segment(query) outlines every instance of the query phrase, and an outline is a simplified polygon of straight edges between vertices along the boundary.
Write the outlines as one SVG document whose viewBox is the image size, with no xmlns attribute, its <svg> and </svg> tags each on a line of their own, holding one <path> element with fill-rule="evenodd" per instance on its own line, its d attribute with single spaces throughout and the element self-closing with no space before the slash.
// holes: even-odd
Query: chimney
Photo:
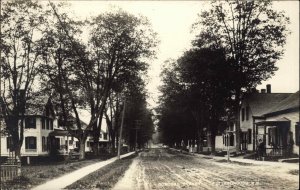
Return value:
<svg viewBox="0 0 300 190">
<path fill-rule="evenodd" d="M 271 84 L 268 84 L 266 85 L 267 93 L 271 93 Z"/>
<path fill-rule="evenodd" d="M 253 93 L 257 93 L 258 92 L 256 88 L 251 88 L 250 92 Z"/>
<path fill-rule="evenodd" d="M 261 89 L 261 93 L 266 93 L 266 89 Z"/>
</svg>

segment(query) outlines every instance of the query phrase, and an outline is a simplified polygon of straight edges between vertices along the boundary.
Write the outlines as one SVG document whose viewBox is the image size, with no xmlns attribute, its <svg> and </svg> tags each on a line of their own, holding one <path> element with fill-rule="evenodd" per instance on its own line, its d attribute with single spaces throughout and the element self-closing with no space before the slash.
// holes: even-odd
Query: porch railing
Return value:
<svg viewBox="0 0 300 190">
<path fill-rule="evenodd" d="M 279 148 L 266 148 L 266 155 L 269 156 L 286 156 L 287 151 L 286 150 L 286 149 L 282 147 L 277 147 Z"/>
</svg>

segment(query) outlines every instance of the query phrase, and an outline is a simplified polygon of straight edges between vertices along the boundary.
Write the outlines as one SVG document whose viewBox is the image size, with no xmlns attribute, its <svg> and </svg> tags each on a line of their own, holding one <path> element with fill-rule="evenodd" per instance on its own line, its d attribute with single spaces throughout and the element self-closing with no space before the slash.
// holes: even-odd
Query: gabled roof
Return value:
<svg viewBox="0 0 300 190">
<path fill-rule="evenodd" d="M 252 93 L 247 95 L 246 95 L 243 100 L 243 104 L 249 105 L 250 109 L 250 113 L 251 112 L 253 116 L 260 116 L 266 113 L 272 108 L 276 105 L 277 105 L 282 101 L 291 95 L 291 93 Z"/>
<path fill-rule="evenodd" d="M 265 112 L 265 116 L 274 114 L 285 111 L 294 110 L 299 110 L 299 91 L 296 91 L 298 92 L 292 94 L 286 98 L 282 100 L 282 101 L 275 105 Z"/>
</svg>

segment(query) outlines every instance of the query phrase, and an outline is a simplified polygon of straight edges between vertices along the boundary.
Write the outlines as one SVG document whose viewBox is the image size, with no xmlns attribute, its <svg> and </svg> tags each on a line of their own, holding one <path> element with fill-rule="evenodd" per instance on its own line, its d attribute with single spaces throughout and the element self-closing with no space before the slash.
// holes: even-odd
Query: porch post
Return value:
<svg viewBox="0 0 300 190">
<path fill-rule="evenodd" d="M 264 158 L 266 155 L 266 125 L 264 125 L 264 134 L 263 138 L 264 148 L 263 156 L 263 160 L 264 162 Z"/>
<path fill-rule="evenodd" d="M 256 152 L 257 142 L 258 128 L 257 124 L 256 123 L 255 126 L 255 147 L 254 148 L 256 149 L 254 149 Z"/>
<path fill-rule="evenodd" d="M 253 126 L 252 130 L 253 129 L 252 133 L 253 137 L 252 139 L 253 143 L 253 151 L 255 151 L 256 145 L 255 137 L 256 131 L 255 127 L 256 129 L 255 124 L 255 119 L 253 116 L 253 124 L 252 128 Z"/>
</svg>

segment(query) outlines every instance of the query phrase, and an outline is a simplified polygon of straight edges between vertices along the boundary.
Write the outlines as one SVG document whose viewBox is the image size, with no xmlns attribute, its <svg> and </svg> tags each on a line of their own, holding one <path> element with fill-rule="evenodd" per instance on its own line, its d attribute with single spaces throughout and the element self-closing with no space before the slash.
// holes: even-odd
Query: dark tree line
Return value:
<svg viewBox="0 0 300 190">
<path fill-rule="evenodd" d="M 215 134 L 218 128 L 218 124 L 220 120 L 233 118 L 235 122 L 237 136 L 237 152 L 240 148 L 240 139 L 239 112 L 241 100 L 244 94 L 249 92 L 263 81 L 271 77 L 277 69 L 276 61 L 280 59 L 284 52 L 284 47 L 288 33 L 287 25 L 290 19 L 286 17 L 283 12 L 279 12 L 272 9 L 272 1 L 237 1 L 212 1 L 210 9 L 201 13 L 197 22 L 193 25 L 194 31 L 198 33 L 195 40 L 192 41 L 193 48 L 185 53 L 181 58 L 173 62 L 173 67 L 167 68 L 163 73 L 163 80 L 161 104 L 159 109 L 160 113 L 160 128 L 164 133 L 166 138 L 173 136 L 180 137 L 185 130 L 189 131 L 191 126 L 179 125 L 179 122 L 186 123 L 178 119 L 190 114 L 194 117 L 187 122 L 193 123 L 194 127 L 197 132 L 197 137 L 200 149 L 202 138 L 203 128 L 209 129 L 213 144 Z M 176 113 L 178 117 L 172 119 L 171 115 Z M 173 123 L 178 127 L 179 133 L 176 127 L 172 127 Z M 176 105 L 181 101 L 183 105 Z M 168 91 L 173 94 L 168 96 Z M 177 111 L 173 110 L 175 105 Z M 189 109 L 189 113 L 184 111 Z M 174 139 L 170 142 L 174 143 Z"/>
</svg>

